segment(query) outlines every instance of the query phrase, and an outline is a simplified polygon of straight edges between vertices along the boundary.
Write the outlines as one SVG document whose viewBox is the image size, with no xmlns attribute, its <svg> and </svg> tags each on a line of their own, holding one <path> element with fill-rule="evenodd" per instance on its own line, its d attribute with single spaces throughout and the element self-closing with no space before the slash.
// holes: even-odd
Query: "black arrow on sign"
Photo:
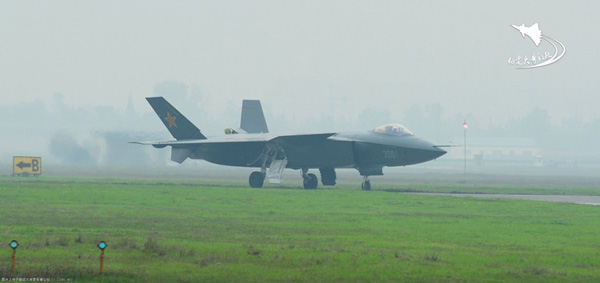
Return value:
<svg viewBox="0 0 600 283">
<path fill-rule="evenodd" d="M 26 167 L 29 168 L 33 165 L 30 163 L 25 163 L 22 161 L 18 163 L 17 166 L 18 167 L 21 169 L 26 168 Z"/>
</svg>

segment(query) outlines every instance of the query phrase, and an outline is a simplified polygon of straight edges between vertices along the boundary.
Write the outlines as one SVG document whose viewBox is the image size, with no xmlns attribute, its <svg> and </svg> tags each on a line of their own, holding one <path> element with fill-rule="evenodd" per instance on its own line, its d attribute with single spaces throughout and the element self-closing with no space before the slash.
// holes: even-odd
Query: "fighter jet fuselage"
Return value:
<svg viewBox="0 0 600 283">
<path fill-rule="evenodd" d="M 172 151 L 171 160 L 180 163 L 188 159 L 200 159 L 220 165 L 261 168 L 261 172 L 253 172 L 248 183 L 253 187 L 262 187 L 264 179 L 268 176 L 269 181 L 277 183 L 281 181 L 281 174 L 285 168 L 302 170 L 303 183 L 305 188 L 315 189 L 318 183 L 316 175 L 308 173 L 308 169 L 320 169 L 323 185 L 334 185 L 336 179 L 335 168 L 356 168 L 365 180 L 361 188 L 368 190 L 370 186 L 369 176 L 383 175 L 383 166 L 403 166 L 421 163 L 438 158 L 447 152 L 438 147 L 413 135 L 410 131 L 400 124 L 390 124 L 379 127 L 371 131 L 359 132 L 300 134 L 282 134 L 278 135 L 257 131 L 268 131 L 259 101 L 244 101 L 245 105 L 253 104 L 253 107 L 243 107 L 242 120 L 242 124 L 246 129 L 226 129 L 226 135 L 211 137 L 206 137 L 188 120 L 164 99 L 165 98 L 148 98 L 149 102 L 163 122 L 177 140 L 162 142 L 136 142 L 142 144 L 150 144 L 158 148 L 170 146 Z"/>
<path fill-rule="evenodd" d="M 414 136 L 406 136 L 400 137 L 368 132 L 358 133 L 340 133 L 334 134 L 323 140 L 288 147 L 285 153 L 288 160 L 287 167 L 293 169 L 331 167 L 336 168 L 360 168 L 362 164 L 369 166 L 373 164 L 384 166 L 405 166 L 425 162 L 439 157 L 444 151 L 435 147 L 431 144 Z M 261 167 L 260 156 L 263 152 L 266 144 L 261 137 L 269 136 L 269 134 L 247 134 L 245 135 L 233 135 L 222 143 L 201 143 L 194 150 L 188 158 L 205 160 L 212 163 L 223 165 L 243 167 Z M 213 142 L 219 141 L 219 137 L 214 137 Z M 252 141 L 253 136 L 257 137 L 257 141 Z M 266 165 L 270 165 L 269 161 Z"/>
</svg>

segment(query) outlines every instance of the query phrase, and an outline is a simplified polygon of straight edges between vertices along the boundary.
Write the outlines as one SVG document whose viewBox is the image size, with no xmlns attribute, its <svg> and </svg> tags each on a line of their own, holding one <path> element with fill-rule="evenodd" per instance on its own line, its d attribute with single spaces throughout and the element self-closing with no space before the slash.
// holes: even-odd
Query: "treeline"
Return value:
<svg viewBox="0 0 600 283">
<path fill-rule="evenodd" d="M 109 165 L 114 164 L 135 165 L 164 163 L 168 159 L 169 151 L 128 143 L 132 141 L 155 141 L 172 139 L 145 101 L 133 101 L 130 96 L 127 104 L 120 107 L 113 105 L 87 107 L 77 107 L 66 105 L 61 94 L 54 94 L 49 102 L 36 101 L 15 105 L 0 105 L 1 132 L 5 139 L 4 145 L 0 150 L 2 158 L 25 153 L 50 155 L 52 161 L 73 164 L 86 164 Z M 534 108 L 528 114 L 503 123 L 492 124 L 487 117 L 478 117 L 468 114 L 447 115 L 440 103 L 420 105 L 411 105 L 393 112 L 391 106 L 384 105 L 380 108 L 364 108 L 357 113 L 338 115 L 334 112 L 308 112 L 302 117 L 291 117 L 283 111 L 272 111 L 268 103 L 262 102 L 269 128 L 273 132 L 291 133 L 345 131 L 365 131 L 380 125 L 394 122 L 404 124 L 418 136 L 439 144 L 446 144 L 463 134 L 462 122 L 466 120 L 469 124 L 469 135 L 480 137 L 532 137 L 542 150 L 558 152 L 578 158 L 600 158 L 600 150 L 596 143 L 600 138 L 600 118 L 593 121 L 583 121 L 576 119 L 567 119 L 558 124 L 552 123 L 551 114 L 540 108 Z M 155 85 L 153 95 L 166 97 L 208 136 L 222 133 L 224 127 L 238 127 L 241 102 L 229 100 L 221 112 L 209 109 L 202 91 L 179 82 L 172 81 Z"/>
</svg>

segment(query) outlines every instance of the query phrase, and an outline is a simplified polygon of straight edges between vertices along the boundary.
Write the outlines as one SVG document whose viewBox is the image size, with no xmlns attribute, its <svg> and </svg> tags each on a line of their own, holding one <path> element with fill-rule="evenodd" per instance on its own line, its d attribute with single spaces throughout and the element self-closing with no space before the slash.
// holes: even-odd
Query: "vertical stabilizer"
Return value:
<svg viewBox="0 0 600 283">
<path fill-rule="evenodd" d="M 170 132 L 174 138 L 178 140 L 195 139 L 207 139 L 194 124 L 190 122 L 187 118 L 171 105 L 167 100 L 162 97 L 148 97 L 147 100 L 160 119 Z"/>
<path fill-rule="evenodd" d="M 260 100 L 243 100 L 240 128 L 249 133 L 268 133 L 268 129 L 261 105 Z"/>
</svg>

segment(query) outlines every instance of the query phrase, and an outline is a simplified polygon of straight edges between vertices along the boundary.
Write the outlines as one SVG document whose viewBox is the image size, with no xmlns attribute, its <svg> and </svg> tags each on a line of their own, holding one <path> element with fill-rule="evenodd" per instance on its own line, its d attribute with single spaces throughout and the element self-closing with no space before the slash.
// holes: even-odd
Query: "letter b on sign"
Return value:
<svg viewBox="0 0 600 283">
<path fill-rule="evenodd" d="M 32 159 L 32 171 L 34 172 L 38 172 L 39 170 L 39 160 L 37 159 Z"/>
</svg>

